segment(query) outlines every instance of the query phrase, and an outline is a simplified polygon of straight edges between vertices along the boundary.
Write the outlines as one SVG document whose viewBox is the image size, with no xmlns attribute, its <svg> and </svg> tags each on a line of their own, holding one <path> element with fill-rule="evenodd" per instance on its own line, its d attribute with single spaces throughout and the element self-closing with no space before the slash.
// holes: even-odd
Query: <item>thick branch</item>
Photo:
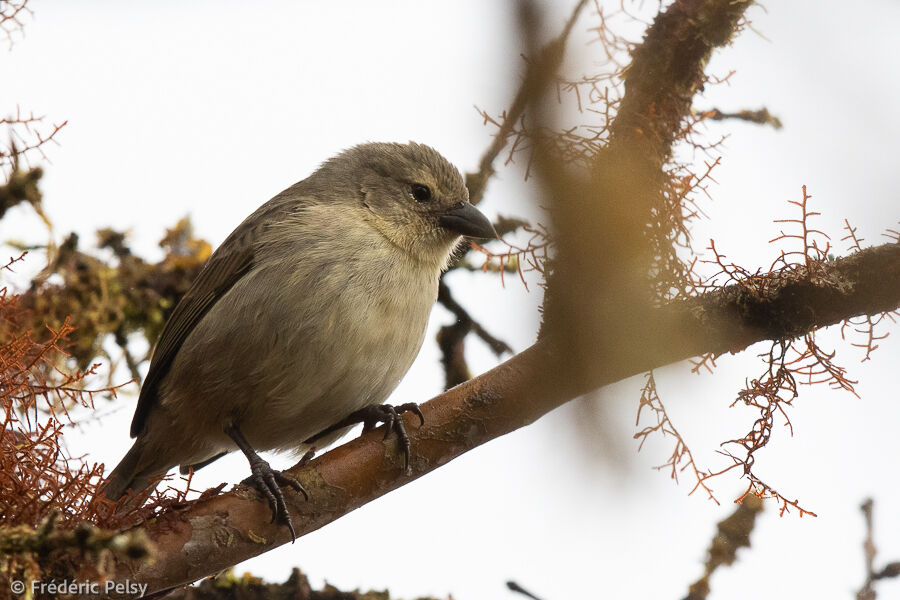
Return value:
<svg viewBox="0 0 900 600">
<path fill-rule="evenodd" d="M 571 352 L 569 376 L 582 377 L 598 363 L 608 370 L 618 363 L 629 365 L 661 340 L 659 332 L 647 327 L 655 323 L 654 307 L 667 286 L 682 285 L 684 277 L 661 277 L 664 289 L 654 291 L 648 281 L 665 269 L 666 258 L 678 233 L 671 216 L 675 210 L 665 192 L 669 185 L 664 167 L 690 113 L 692 98 L 705 82 L 705 67 L 715 48 L 728 43 L 751 0 L 676 0 L 657 16 L 647 30 L 643 42 L 632 51 L 632 62 L 623 74 L 626 90 L 611 128 L 610 144 L 593 157 L 590 183 L 573 177 L 567 166 L 552 155 L 542 155 L 538 165 L 547 189 L 545 202 L 553 218 L 557 251 L 548 280 L 542 329 L 566 340 Z M 670 343 L 679 344 L 691 336 L 689 332 L 672 331 Z"/>
<path fill-rule="evenodd" d="M 900 244 L 868 249 L 825 266 L 831 285 L 816 287 L 799 281 L 789 282 L 761 296 L 736 285 L 696 299 L 660 308 L 645 331 L 634 332 L 647 342 L 639 344 L 643 352 L 626 352 L 628 359 L 597 366 L 587 379 L 560 376 L 569 357 L 545 339 L 494 369 L 423 404 L 426 424 L 420 428 L 412 418 L 405 421 L 412 441 L 411 475 L 404 475 L 394 437 L 384 440 L 381 431 L 372 432 L 324 454 L 293 474 L 311 494 L 309 502 L 286 490 L 297 535 L 308 533 L 373 500 L 437 468 L 476 446 L 529 424 L 569 400 L 592 389 L 653 368 L 705 352 L 737 351 L 760 340 L 797 335 L 811 328 L 829 325 L 859 314 L 872 314 L 900 307 Z M 141 526 L 159 550 L 153 564 L 119 563 L 116 577 L 149 584 L 152 591 L 190 582 L 262 553 L 288 541 L 285 528 L 270 523 L 269 507 L 252 492 L 240 487 L 236 491 L 190 504 L 183 509 L 170 511 Z"/>
</svg>

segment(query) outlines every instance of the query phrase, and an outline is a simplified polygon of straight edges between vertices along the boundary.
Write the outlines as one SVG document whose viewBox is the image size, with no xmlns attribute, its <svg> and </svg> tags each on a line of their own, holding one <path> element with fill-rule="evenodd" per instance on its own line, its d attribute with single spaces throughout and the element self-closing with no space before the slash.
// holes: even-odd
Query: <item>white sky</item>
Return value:
<svg viewBox="0 0 900 600">
<path fill-rule="evenodd" d="M 107 226 L 130 230 L 135 251 L 155 259 L 163 229 L 189 213 L 199 234 L 216 245 L 256 206 L 308 173 L 337 150 L 365 141 L 416 140 L 433 145 L 464 170 L 472 170 L 491 137 L 472 105 L 498 113 L 509 103 L 523 70 L 512 2 L 458 2 L 177 2 L 129 3 L 32 0 L 35 17 L 11 53 L 0 55 L 1 112 L 12 113 L 16 105 L 68 124 L 51 150 L 43 190 L 59 237 L 73 229 L 90 245 L 95 229 Z M 729 513 L 741 483 L 729 478 L 716 483 L 721 507 L 689 492 L 689 477 L 679 486 L 650 468 L 668 456 L 669 442 L 649 444 L 636 454 L 634 417 L 641 377 L 601 390 L 602 416 L 586 453 L 583 401 L 557 410 L 532 426 L 498 440 L 290 545 L 238 567 L 280 582 L 296 564 L 319 585 L 324 579 L 341 588 L 389 588 L 396 597 L 452 596 L 458 600 L 522 598 L 504 589 L 510 578 L 547 600 L 581 597 L 679 598 L 698 575 L 715 523 Z M 880 0 L 854 11 L 844 3 L 806 0 L 750 9 L 754 27 L 712 60 L 712 73 L 737 72 L 727 85 L 712 87 L 695 105 L 726 110 L 766 106 L 785 121 L 784 131 L 730 122 L 710 128 L 710 136 L 730 133 L 706 210 L 712 219 L 696 229 L 699 250 L 714 236 L 719 250 L 750 268 L 768 266 L 777 249 L 765 243 L 779 232 L 772 219 L 795 217 L 788 204 L 806 183 L 839 254 L 845 253 L 840 226 L 846 216 L 873 245 L 900 217 L 894 184 L 900 124 L 895 32 L 900 3 Z M 874 496 L 880 560 L 900 559 L 900 487 L 896 482 L 896 382 L 889 378 L 900 357 L 899 334 L 887 339 L 869 363 L 830 332 L 820 337 L 859 381 L 859 398 L 818 388 L 804 391 L 791 414 L 795 436 L 781 432 L 757 461 L 758 475 L 820 516 L 814 519 L 765 513 L 737 565 L 715 577 L 712 597 L 851 597 L 863 580 L 861 500 Z M 662 399 L 703 466 L 723 467 L 715 452 L 721 441 L 742 435 L 755 417 L 749 410 L 727 408 L 746 377 L 756 376 L 762 365 L 752 354 L 721 358 L 716 376 L 692 376 L 684 363 L 657 372 Z M 490 276 L 453 274 L 457 296 L 489 329 L 521 350 L 535 338 L 540 297 L 513 282 L 504 289 Z M 129 403 L 75 439 L 76 450 L 113 465 L 128 446 Z M 450 317 L 438 307 L 424 350 L 392 401 L 422 401 L 439 392 L 441 378 L 432 333 Z M 537 214 L 519 169 L 507 168 L 491 184 L 483 209 L 489 214 Z M 0 222 L 0 239 L 45 239 L 38 220 L 22 208 Z M 238 455 L 203 471 L 202 486 L 246 477 L 247 462 Z M 486 348 L 470 341 L 470 362 L 479 373 L 496 363 Z M 571 3 L 558 3 L 547 22 L 560 25 Z M 596 19 L 587 15 L 575 29 L 583 42 Z M 572 45 L 585 65 L 596 46 Z M 900 583 L 880 587 L 886 598 Z"/>
</svg>

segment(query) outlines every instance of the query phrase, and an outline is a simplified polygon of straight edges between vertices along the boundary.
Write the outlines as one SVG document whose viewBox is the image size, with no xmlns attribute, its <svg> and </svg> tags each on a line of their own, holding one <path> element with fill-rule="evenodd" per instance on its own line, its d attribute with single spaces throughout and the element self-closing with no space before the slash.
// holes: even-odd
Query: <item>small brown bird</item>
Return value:
<svg viewBox="0 0 900 600">
<path fill-rule="evenodd" d="M 250 461 L 252 483 L 270 502 L 274 516 L 294 531 L 279 484 L 302 490 L 298 482 L 274 470 L 255 452 L 260 450 L 303 451 L 313 442 L 325 446 L 343 435 L 355 423 L 386 423 L 409 448 L 399 413 L 412 410 L 421 416 L 416 405 L 382 405 L 410 367 L 421 346 L 430 311 L 436 299 L 440 274 L 463 235 L 481 238 L 497 237 L 489 221 L 468 202 L 468 193 L 459 171 L 431 147 L 418 144 L 371 143 L 357 146 L 328 160 L 313 174 L 267 201 L 234 230 L 215 252 L 172 313 L 161 334 L 144 381 L 131 428 L 134 444 L 106 481 L 104 495 L 116 501 L 131 490 L 135 499 L 144 501 L 154 482 L 175 466 L 199 468 L 238 448 Z"/>
</svg>

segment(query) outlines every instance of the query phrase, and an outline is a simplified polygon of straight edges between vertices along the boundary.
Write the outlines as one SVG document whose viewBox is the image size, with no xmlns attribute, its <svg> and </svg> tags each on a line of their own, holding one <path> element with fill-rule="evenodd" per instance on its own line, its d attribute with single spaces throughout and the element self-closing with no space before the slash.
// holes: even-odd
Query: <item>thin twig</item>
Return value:
<svg viewBox="0 0 900 600">
<path fill-rule="evenodd" d="M 511 580 L 506 583 L 508 589 L 523 595 L 533 600 L 541 600 L 539 597 L 535 595 L 523 588 L 516 582 Z"/>
</svg>

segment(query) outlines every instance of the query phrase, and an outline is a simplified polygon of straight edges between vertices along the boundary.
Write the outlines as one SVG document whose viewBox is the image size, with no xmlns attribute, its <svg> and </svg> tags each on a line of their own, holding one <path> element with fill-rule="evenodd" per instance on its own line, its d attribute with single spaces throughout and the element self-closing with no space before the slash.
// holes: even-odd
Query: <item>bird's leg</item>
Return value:
<svg viewBox="0 0 900 600">
<path fill-rule="evenodd" d="M 307 465 L 314 457 L 317 450 L 316 446 L 311 446 L 304 454 L 300 459 L 296 465 L 291 468 L 297 469 L 301 468 Z"/>
<path fill-rule="evenodd" d="M 363 423 L 363 433 L 370 431 L 383 422 L 386 426 L 385 439 L 389 436 L 392 431 L 396 432 L 404 454 L 406 472 L 410 471 L 409 463 L 410 455 L 410 441 L 401 417 L 403 413 L 410 412 L 418 416 L 421 426 L 425 423 L 424 416 L 416 403 L 406 403 L 396 406 L 385 404 L 371 405 L 352 413 L 344 419 L 308 439 L 303 442 L 309 444 L 333 432 L 359 423 Z"/>
<path fill-rule="evenodd" d="M 259 456 L 243 435 L 238 426 L 234 424 L 228 424 L 223 431 L 232 439 L 248 460 L 251 468 L 251 476 L 242 482 L 255 488 L 268 500 L 272 513 L 272 522 L 279 520 L 287 526 L 291 534 L 292 544 L 296 536 L 280 485 L 287 485 L 304 495 L 307 502 L 309 497 L 307 492 L 297 480 L 279 471 L 272 469 L 268 462 Z"/>
</svg>

